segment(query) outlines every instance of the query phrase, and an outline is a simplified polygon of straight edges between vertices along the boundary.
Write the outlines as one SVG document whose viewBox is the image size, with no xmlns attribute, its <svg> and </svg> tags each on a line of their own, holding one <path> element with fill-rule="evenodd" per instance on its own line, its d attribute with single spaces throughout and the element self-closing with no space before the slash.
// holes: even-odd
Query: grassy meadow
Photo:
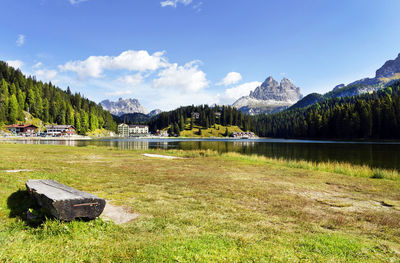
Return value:
<svg viewBox="0 0 400 263">
<path fill-rule="evenodd" d="M 228 132 L 228 137 L 231 133 L 236 132 L 243 132 L 243 130 L 239 127 L 234 125 L 224 126 L 219 124 L 215 124 L 208 128 L 207 129 L 204 127 L 194 124 L 192 129 L 191 130 L 190 123 L 190 119 L 187 119 L 187 122 L 184 130 L 180 131 L 180 137 L 192 138 L 195 137 L 201 138 L 218 137 L 227 137 L 226 132 Z M 200 135 L 199 130 L 201 130 L 201 134 Z"/>
<path fill-rule="evenodd" d="M 65 146 L 0 144 L 0 262 L 400 262 L 400 176 L 398 172 L 336 163 L 319 163 L 278 160 L 255 156 L 244 156 L 234 153 L 220 155 L 211 151 L 125 151 L 103 147 L 69 147 Z M 117 225 L 102 218 L 89 222 L 79 221 L 67 223 L 51 219 L 36 227 L 30 226 L 25 219 L 27 209 L 33 205 L 25 190 L 25 182 L 29 179 L 52 179 L 109 200 L 112 204 L 122 206 L 128 211 L 139 213 L 139 218 L 125 225 Z M 186 158 L 173 160 L 149 158 L 141 155 L 146 152 L 178 156 Z M 13 169 L 32 169 L 34 172 L 8 173 L 3 171 Z"/>
</svg>

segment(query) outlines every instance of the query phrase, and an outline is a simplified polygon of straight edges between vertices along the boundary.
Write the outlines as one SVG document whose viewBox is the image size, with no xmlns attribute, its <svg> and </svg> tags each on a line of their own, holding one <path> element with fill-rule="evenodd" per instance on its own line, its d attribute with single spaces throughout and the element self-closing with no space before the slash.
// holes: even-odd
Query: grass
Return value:
<svg viewBox="0 0 400 263">
<path fill-rule="evenodd" d="M 205 138 L 212 137 L 226 137 L 226 129 L 228 129 L 228 137 L 231 133 L 236 132 L 242 132 L 242 130 L 237 126 L 225 126 L 217 124 L 211 126 L 210 128 L 206 129 L 204 127 L 196 125 L 193 126 L 193 129 L 190 129 L 190 119 L 188 119 L 184 130 L 180 132 L 180 136 L 188 138 L 189 137 L 201 137 Z M 201 130 L 201 134 L 199 134 L 199 129 Z"/>
<path fill-rule="evenodd" d="M 396 171 L 378 170 L 363 166 L 335 163 L 313 163 L 297 161 L 275 160 L 257 156 L 245 156 L 234 153 L 221 154 L 211 151 L 160 151 L 152 150 L 147 152 L 173 155 L 187 158 L 174 160 L 153 159 L 142 156 L 143 151 L 124 151 L 103 147 L 69 147 L 63 146 L 0 144 L 0 262 L 214 262 L 400 262 L 400 212 L 398 208 L 400 199 L 399 175 Z M 90 222 L 77 221 L 66 223 L 51 219 L 36 227 L 29 226 L 24 219 L 27 207 L 33 206 L 26 192 L 24 184 L 27 179 L 53 179 L 81 190 L 93 193 L 140 215 L 138 219 L 125 225 L 117 225 L 101 218 Z M 33 169 L 34 171 L 15 174 L 1 172 L 9 169 Z M 373 174 L 381 174 L 380 179 L 373 179 Z"/>
</svg>

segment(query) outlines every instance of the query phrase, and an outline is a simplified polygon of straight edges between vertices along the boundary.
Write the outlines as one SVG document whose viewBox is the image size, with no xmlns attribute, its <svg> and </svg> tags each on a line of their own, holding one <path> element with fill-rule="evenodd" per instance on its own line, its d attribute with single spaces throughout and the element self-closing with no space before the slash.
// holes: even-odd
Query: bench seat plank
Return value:
<svg viewBox="0 0 400 263">
<path fill-rule="evenodd" d="M 105 200 L 89 193 L 80 191 L 52 180 L 30 180 L 25 183 L 28 191 L 38 204 L 50 212 L 54 216 L 60 220 L 65 221 L 71 221 L 77 218 L 95 219 L 103 212 L 105 205 Z"/>
</svg>

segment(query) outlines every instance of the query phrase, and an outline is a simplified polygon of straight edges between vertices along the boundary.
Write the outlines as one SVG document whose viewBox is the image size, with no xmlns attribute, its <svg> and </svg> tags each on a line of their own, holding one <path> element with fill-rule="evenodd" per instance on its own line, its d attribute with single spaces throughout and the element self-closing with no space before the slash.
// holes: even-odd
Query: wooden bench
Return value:
<svg viewBox="0 0 400 263">
<path fill-rule="evenodd" d="M 103 211 L 106 203 L 105 200 L 89 193 L 83 192 L 59 183 L 53 180 L 29 180 L 26 184 L 27 189 L 30 194 L 40 206 L 48 210 L 50 214 L 63 221 L 71 221 L 78 218 L 93 219 L 97 218 Z"/>
</svg>

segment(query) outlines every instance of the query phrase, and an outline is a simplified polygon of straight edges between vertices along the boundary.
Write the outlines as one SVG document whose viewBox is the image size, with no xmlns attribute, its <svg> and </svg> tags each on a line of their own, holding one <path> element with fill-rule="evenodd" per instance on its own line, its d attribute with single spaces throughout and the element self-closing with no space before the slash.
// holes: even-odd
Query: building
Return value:
<svg viewBox="0 0 400 263">
<path fill-rule="evenodd" d="M 242 139 L 253 139 L 257 137 L 253 132 L 233 132 L 230 136 L 230 137 Z"/>
<path fill-rule="evenodd" d="M 149 127 L 146 125 L 133 125 L 122 124 L 118 125 L 118 130 L 119 136 L 123 137 L 127 137 L 131 136 L 148 134 L 149 132 Z"/>
<path fill-rule="evenodd" d="M 30 124 L 23 124 L 21 125 L 17 124 L 14 124 L 7 126 L 8 127 L 6 128 L 14 134 L 19 135 L 32 135 L 36 133 L 38 128 L 34 125 Z"/>
<path fill-rule="evenodd" d="M 146 125 L 129 125 L 129 136 L 144 134 L 148 134 L 149 132 L 149 127 Z"/>
<path fill-rule="evenodd" d="M 200 113 L 196 112 L 192 112 L 191 115 L 192 118 L 195 119 L 199 119 L 200 117 Z"/>
<path fill-rule="evenodd" d="M 125 124 L 119 124 L 118 127 L 118 132 L 119 136 L 124 137 L 128 137 L 129 135 L 129 125 Z"/>
<path fill-rule="evenodd" d="M 76 131 L 75 128 L 71 125 L 47 125 L 46 127 L 48 136 L 69 136 L 76 135 Z"/>
<path fill-rule="evenodd" d="M 168 137 L 168 131 L 166 130 L 157 130 L 156 132 L 156 136 L 164 137 Z"/>
</svg>

